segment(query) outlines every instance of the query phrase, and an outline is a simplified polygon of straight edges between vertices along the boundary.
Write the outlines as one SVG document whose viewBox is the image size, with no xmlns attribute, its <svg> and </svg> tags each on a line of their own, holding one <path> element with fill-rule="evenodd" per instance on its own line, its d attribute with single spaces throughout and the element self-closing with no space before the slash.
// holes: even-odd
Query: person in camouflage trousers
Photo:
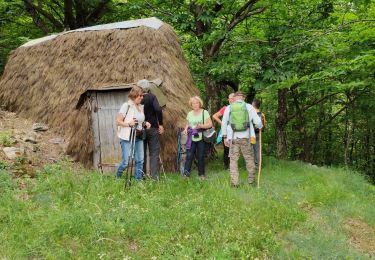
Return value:
<svg viewBox="0 0 375 260">
<path fill-rule="evenodd" d="M 238 187 L 239 181 L 238 161 L 241 151 L 245 160 L 248 173 L 248 183 L 253 184 L 255 180 L 255 174 L 254 153 L 251 144 L 255 144 L 256 141 L 254 127 L 261 128 L 262 126 L 262 122 L 256 111 L 252 105 L 245 103 L 244 98 L 244 94 L 240 92 L 236 92 L 234 97 L 235 101 L 225 110 L 222 122 L 222 132 L 225 145 L 230 147 L 229 155 L 230 159 L 230 169 L 231 183 L 233 187 Z M 239 105 L 244 108 L 240 111 L 241 115 L 246 114 L 248 115 L 243 117 L 245 117 L 247 122 L 245 125 L 244 130 L 240 130 L 232 129 L 236 126 L 233 124 L 232 118 L 236 112 L 234 108 Z M 233 108 L 233 114 L 231 113 Z"/>
<path fill-rule="evenodd" d="M 242 152 L 246 164 L 246 168 L 248 172 L 248 183 L 253 184 L 255 180 L 255 174 L 256 170 L 254 160 L 254 153 L 250 143 L 248 139 L 243 138 L 239 138 L 231 141 L 229 154 L 230 160 L 230 173 L 232 186 L 238 187 L 239 183 L 239 178 L 238 161 L 240 156 L 240 152 Z"/>
</svg>

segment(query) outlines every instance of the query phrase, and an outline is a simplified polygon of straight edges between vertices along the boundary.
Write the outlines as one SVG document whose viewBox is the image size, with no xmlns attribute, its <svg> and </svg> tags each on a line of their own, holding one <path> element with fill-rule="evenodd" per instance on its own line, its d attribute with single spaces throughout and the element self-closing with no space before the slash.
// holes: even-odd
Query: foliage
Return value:
<svg viewBox="0 0 375 260">
<path fill-rule="evenodd" d="M 0 131 L 0 146 L 6 147 L 10 147 L 15 144 L 15 140 L 12 137 L 10 132 L 8 131 Z"/>
<path fill-rule="evenodd" d="M 0 188 L 1 192 L 0 195 L 0 199 L 7 194 L 12 192 L 14 187 L 14 185 L 12 181 L 11 176 L 5 169 L 6 167 L 5 163 L 0 161 Z"/>
<path fill-rule="evenodd" d="M 5 65 L 6 58 L 10 51 L 26 41 L 47 34 L 46 30 L 41 30 L 41 21 L 50 32 L 90 25 L 155 16 L 174 26 L 181 39 L 183 49 L 197 86 L 206 99 L 212 114 L 225 103 L 228 94 L 239 89 L 248 95 L 248 102 L 255 97 L 263 100 L 262 110 L 266 113 L 269 125 L 263 134 L 266 154 L 323 165 L 344 165 L 366 173 L 375 181 L 375 117 L 373 111 L 375 104 L 375 88 L 374 83 L 375 59 L 374 42 L 375 0 L 357 0 L 353 1 L 337 0 L 305 0 L 207 1 L 135 0 L 131 1 L 109 0 L 82 1 L 81 11 L 78 5 L 70 5 L 71 0 L 44 1 L 18 0 L 0 1 L 0 72 Z M 100 4 L 106 6 L 100 12 L 88 19 Z M 47 14 L 54 16 L 49 18 L 36 8 L 39 4 Z M 32 10 L 37 11 L 39 20 L 29 14 Z M 66 4 L 71 12 L 64 12 Z M 27 2 L 34 6 L 27 8 Z"/>
<path fill-rule="evenodd" d="M 375 190 L 360 175 L 340 169 L 319 168 L 296 162 L 283 162 L 268 158 L 259 190 L 244 184 L 237 189 L 230 188 L 227 172 L 222 170 L 219 163 L 210 165 L 207 182 L 200 182 L 195 175 L 188 182 L 175 175 L 171 175 L 157 183 L 145 182 L 134 184 L 129 190 L 123 191 L 123 181 L 116 181 L 113 176 L 105 176 L 95 172 L 76 171 L 70 164 L 62 163 L 48 166 L 38 174 L 36 182 L 30 182 L 26 190 L 8 189 L 8 193 L 0 201 L 0 255 L 4 258 L 128 258 L 256 258 L 290 258 L 296 256 L 310 258 L 366 258 L 350 246 L 349 238 L 342 229 L 346 218 L 359 218 L 375 227 L 374 206 Z M 28 199 L 21 201 L 19 193 L 26 193 Z M 334 243 L 327 243 L 322 247 L 321 241 L 331 241 L 335 236 Z M 246 178 L 242 162 L 241 171 L 242 180 Z"/>
<path fill-rule="evenodd" d="M 7 167 L 7 165 L 4 161 L 0 160 L 0 170 L 5 170 Z"/>
</svg>

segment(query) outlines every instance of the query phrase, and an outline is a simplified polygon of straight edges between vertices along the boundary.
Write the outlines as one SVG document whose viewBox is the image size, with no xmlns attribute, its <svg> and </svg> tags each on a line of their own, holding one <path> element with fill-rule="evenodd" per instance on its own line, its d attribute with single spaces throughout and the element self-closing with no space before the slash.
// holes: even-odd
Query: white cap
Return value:
<svg viewBox="0 0 375 260">
<path fill-rule="evenodd" d="M 141 79 L 143 80 L 139 80 L 137 83 L 137 86 L 141 87 L 144 91 L 148 91 L 151 87 L 152 84 L 154 84 L 146 79 Z"/>
</svg>

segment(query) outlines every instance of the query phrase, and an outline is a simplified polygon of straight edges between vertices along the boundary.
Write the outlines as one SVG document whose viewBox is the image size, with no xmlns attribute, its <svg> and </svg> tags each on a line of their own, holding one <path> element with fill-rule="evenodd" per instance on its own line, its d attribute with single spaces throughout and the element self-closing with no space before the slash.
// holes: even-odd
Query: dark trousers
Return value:
<svg viewBox="0 0 375 260">
<path fill-rule="evenodd" d="M 224 165 L 225 169 L 228 169 L 229 167 L 230 158 L 229 157 L 229 147 L 228 147 L 224 145 L 224 141 L 223 140 L 224 153 L 223 157 Z"/>
<path fill-rule="evenodd" d="M 149 128 L 151 129 L 146 129 L 146 139 L 144 142 L 144 144 L 145 158 L 149 158 L 150 162 L 150 170 L 152 179 L 157 180 L 158 178 L 158 167 L 160 151 L 160 146 L 158 128 Z M 145 154 L 147 153 L 147 146 L 149 150 L 149 154 Z"/>
<path fill-rule="evenodd" d="M 259 133 L 256 133 L 256 143 L 252 145 L 254 153 L 254 160 L 255 166 L 258 170 L 259 167 L 260 153 Z"/>
<path fill-rule="evenodd" d="M 187 152 L 185 167 L 185 175 L 188 176 L 190 175 L 192 164 L 195 155 L 197 157 L 198 163 L 198 175 L 200 176 L 204 176 L 205 174 L 205 164 L 204 159 L 205 161 L 205 154 L 204 156 L 205 150 L 205 142 L 203 140 L 196 142 L 192 141 L 191 146 L 191 147 Z"/>
</svg>

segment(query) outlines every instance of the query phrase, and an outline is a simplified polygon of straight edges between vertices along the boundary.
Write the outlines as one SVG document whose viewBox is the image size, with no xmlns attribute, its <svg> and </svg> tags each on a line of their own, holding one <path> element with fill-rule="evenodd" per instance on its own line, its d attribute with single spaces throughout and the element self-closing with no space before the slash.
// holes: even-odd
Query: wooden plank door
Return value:
<svg viewBox="0 0 375 260">
<path fill-rule="evenodd" d="M 114 172 L 116 166 L 121 160 L 121 149 L 117 135 L 116 116 L 122 104 L 127 101 L 128 97 L 128 91 L 116 91 L 96 92 L 96 99 L 98 108 L 97 115 L 97 127 L 100 151 L 98 151 L 100 154 L 100 165 L 103 171 L 110 171 Z"/>
</svg>

